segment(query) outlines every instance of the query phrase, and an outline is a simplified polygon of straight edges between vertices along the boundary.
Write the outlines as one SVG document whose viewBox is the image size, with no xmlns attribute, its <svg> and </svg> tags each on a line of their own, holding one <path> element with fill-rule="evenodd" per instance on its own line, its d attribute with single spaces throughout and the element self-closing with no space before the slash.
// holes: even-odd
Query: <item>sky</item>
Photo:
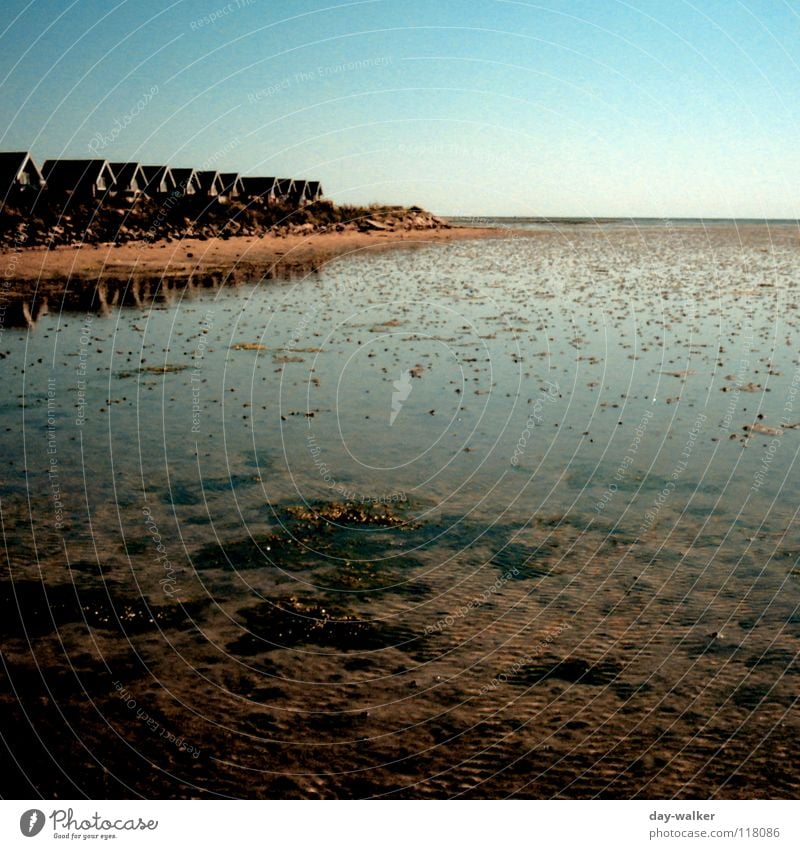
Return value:
<svg viewBox="0 0 800 849">
<path fill-rule="evenodd" d="M 546 0 L 362 0 L 355 2 L 308 0 L 122 0 L 5 0 L 0 31 L 0 150 L 30 150 L 38 162 L 54 157 L 99 158 L 321 180 L 326 194 L 339 203 L 414 203 L 444 215 L 800 218 L 800 6 L 793 0 Z"/>
</svg>

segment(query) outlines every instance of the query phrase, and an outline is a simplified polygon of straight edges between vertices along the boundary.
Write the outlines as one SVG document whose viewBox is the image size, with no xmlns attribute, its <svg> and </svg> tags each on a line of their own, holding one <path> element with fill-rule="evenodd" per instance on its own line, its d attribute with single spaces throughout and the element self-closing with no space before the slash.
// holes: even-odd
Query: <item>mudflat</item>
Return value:
<svg viewBox="0 0 800 849">
<path fill-rule="evenodd" d="M 39 284 L 47 291 L 57 289 L 69 282 L 156 276 L 189 280 L 209 275 L 250 277 L 302 268 L 314 268 L 338 256 L 369 250 L 469 239 L 507 237 L 509 232 L 495 228 L 460 228 L 417 230 L 397 232 L 320 232 L 307 235 L 275 235 L 179 240 L 175 241 L 135 242 L 120 245 L 110 244 L 26 248 L 16 251 L 7 249 L 0 252 L 6 294 L 31 295 L 32 285 Z"/>
</svg>

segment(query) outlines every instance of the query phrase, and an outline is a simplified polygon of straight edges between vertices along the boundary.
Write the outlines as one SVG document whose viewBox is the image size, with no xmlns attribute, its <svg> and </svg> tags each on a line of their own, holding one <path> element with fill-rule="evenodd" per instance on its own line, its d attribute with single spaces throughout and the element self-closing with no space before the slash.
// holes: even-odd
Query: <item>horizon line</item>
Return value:
<svg viewBox="0 0 800 849">
<path fill-rule="evenodd" d="M 611 215 L 557 215 L 553 216 L 541 215 L 507 215 L 447 213 L 440 213 L 435 214 L 452 219 L 474 220 L 476 224 L 480 220 L 523 220 L 547 223 L 562 222 L 581 222 L 600 223 L 626 221 L 685 222 L 744 222 L 789 223 L 800 224 L 800 217 L 727 216 L 685 216 Z"/>
</svg>

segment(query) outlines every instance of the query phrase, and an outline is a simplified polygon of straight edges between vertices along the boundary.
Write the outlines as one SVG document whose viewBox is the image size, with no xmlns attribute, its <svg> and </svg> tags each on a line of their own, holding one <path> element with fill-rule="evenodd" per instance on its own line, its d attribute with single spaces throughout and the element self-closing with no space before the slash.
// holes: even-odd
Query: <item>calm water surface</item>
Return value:
<svg viewBox="0 0 800 849">
<path fill-rule="evenodd" d="M 797 226 L 660 224 L 539 228 L 527 235 L 346 257 L 307 277 L 215 289 L 144 290 L 140 307 L 110 307 L 101 314 L 51 311 L 27 331 L 4 328 L 0 420 L 3 443 L 3 725 L 28 717 L 10 747 L 26 775 L 6 774 L 6 795 L 290 796 L 787 797 L 798 793 L 798 770 L 789 748 L 797 733 L 800 392 L 800 247 Z"/>
</svg>

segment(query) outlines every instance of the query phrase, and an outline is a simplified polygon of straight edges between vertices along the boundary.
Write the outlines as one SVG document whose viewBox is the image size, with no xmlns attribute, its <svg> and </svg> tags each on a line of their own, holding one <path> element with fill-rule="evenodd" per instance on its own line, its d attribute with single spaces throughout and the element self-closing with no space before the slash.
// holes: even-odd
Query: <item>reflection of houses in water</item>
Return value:
<svg viewBox="0 0 800 849">
<path fill-rule="evenodd" d="M 108 316 L 115 308 L 132 307 L 142 310 L 150 309 L 154 305 L 175 305 L 180 300 L 191 299 L 195 292 L 214 290 L 234 281 L 220 272 L 195 278 L 141 277 L 126 279 L 103 279 L 93 285 L 83 282 L 64 292 L 59 292 L 55 299 L 60 312 L 89 312 Z M 0 327 L 33 330 L 39 320 L 49 313 L 48 296 L 36 295 L 28 298 L 15 297 L 0 304 Z"/>
<path fill-rule="evenodd" d="M 2 326 L 10 328 L 19 328 L 32 330 L 38 321 L 49 312 L 47 297 L 39 297 L 27 300 L 15 299 L 2 305 Z"/>
<path fill-rule="evenodd" d="M 70 281 L 65 290 L 50 290 L 49 298 L 55 302 L 58 312 L 88 312 L 107 316 L 116 308 L 129 307 L 145 311 L 157 306 L 173 306 L 223 287 L 236 288 L 243 284 L 279 277 L 283 279 L 302 278 L 317 269 L 313 262 L 273 266 L 256 275 L 250 270 L 238 276 L 235 271 L 226 272 L 220 271 L 198 273 L 192 276 L 149 276 L 139 275 L 127 278 L 106 277 L 93 283 L 83 280 Z M 34 329 L 38 321 L 48 313 L 48 296 L 40 294 L 29 297 L 15 297 L 0 304 L 0 327 Z"/>
<path fill-rule="evenodd" d="M 132 307 L 142 310 L 150 309 L 154 305 L 174 305 L 180 300 L 191 299 L 195 292 L 213 290 L 234 282 L 230 276 L 219 272 L 190 278 L 176 277 L 138 276 L 126 279 L 107 278 L 97 282 L 93 288 L 85 288 L 81 291 L 67 293 L 64 300 L 64 309 L 93 311 L 105 315 L 118 307 Z"/>
<path fill-rule="evenodd" d="M 230 277 L 219 272 L 191 278 L 179 277 L 138 276 L 126 279 L 107 278 L 97 282 L 93 289 L 85 289 L 83 293 L 77 293 L 65 299 L 65 308 L 70 309 L 90 310 L 101 313 L 106 313 L 117 307 L 133 307 L 145 310 L 155 305 L 174 305 L 180 300 L 191 299 L 194 292 L 219 289 L 224 283 L 233 283 Z"/>
</svg>

